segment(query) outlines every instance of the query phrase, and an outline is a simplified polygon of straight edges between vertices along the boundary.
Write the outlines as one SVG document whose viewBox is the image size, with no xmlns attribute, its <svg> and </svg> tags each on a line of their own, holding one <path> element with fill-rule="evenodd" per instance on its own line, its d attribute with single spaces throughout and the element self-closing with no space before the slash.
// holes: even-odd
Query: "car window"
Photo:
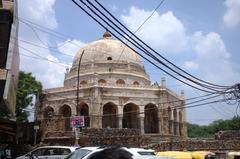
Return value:
<svg viewBox="0 0 240 159">
<path fill-rule="evenodd" d="M 44 152 L 43 151 L 43 156 L 48 156 L 59 155 L 58 148 L 46 148 Z"/>
<path fill-rule="evenodd" d="M 45 150 L 45 148 L 40 148 L 31 152 L 34 156 L 43 156 L 43 154 Z"/>
<path fill-rule="evenodd" d="M 72 152 L 70 151 L 72 150 L 64 148 L 60 148 L 59 151 L 59 155 L 67 155 Z"/>
<path fill-rule="evenodd" d="M 92 152 L 91 150 L 81 149 L 79 149 L 75 151 L 66 157 L 64 158 L 67 159 L 81 159 L 88 154 Z"/>
<path fill-rule="evenodd" d="M 139 151 L 137 152 L 141 155 L 155 155 L 155 153 L 153 152 L 143 151 Z"/>
</svg>

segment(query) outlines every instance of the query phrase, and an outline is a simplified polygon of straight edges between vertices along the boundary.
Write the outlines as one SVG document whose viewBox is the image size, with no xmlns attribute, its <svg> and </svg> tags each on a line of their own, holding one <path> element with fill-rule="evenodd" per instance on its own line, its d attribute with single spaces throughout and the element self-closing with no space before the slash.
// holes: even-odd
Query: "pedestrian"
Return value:
<svg viewBox="0 0 240 159">
<path fill-rule="evenodd" d="M 109 147 L 111 148 L 107 148 L 101 151 L 95 153 L 88 157 L 90 158 L 87 159 L 133 159 L 131 153 L 125 150 L 120 148 L 121 147 Z"/>
</svg>

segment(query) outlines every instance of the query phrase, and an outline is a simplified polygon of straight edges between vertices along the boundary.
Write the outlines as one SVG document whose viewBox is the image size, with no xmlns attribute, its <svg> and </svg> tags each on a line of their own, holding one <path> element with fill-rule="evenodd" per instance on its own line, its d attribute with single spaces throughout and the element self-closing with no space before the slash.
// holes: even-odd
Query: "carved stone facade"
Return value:
<svg viewBox="0 0 240 159">
<path fill-rule="evenodd" d="M 105 33 L 102 38 L 87 45 L 80 49 L 75 56 L 72 66 L 65 74 L 64 87 L 45 89 L 46 97 L 43 107 L 39 108 L 38 114 L 38 118 L 41 123 L 41 129 L 43 133 L 43 139 L 49 137 L 54 138 L 54 132 L 58 131 L 63 132 L 71 132 L 70 122 L 70 118 L 74 116 L 84 116 L 85 120 L 85 126 L 91 128 L 120 128 L 139 129 L 142 134 L 150 134 L 169 135 L 187 137 L 185 110 L 184 107 L 185 103 L 183 91 L 180 95 L 175 94 L 165 86 L 165 80 L 163 77 L 160 86 L 151 85 L 151 83 L 139 56 L 132 50 L 117 40 L 113 39 L 109 33 Z M 77 90 L 78 76 L 79 78 L 79 102 L 77 105 Z M 81 54 L 83 59 L 80 60 Z"/>
</svg>

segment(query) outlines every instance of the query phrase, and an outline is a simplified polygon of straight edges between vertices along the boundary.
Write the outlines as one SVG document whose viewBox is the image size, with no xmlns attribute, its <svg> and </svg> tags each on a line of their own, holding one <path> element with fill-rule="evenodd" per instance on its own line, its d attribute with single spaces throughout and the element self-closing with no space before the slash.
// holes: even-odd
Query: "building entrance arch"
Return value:
<svg viewBox="0 0 240 159">
<path fill-rule="evenodd" d="M 140 126 L 139 113 L 139 108 L 136 104 L 132 103 L 131 103 L 124 105 L 123 114 L 123 124 L 122 122 L 123 128 L 129 128 L 138 129 L 140 128 L 139 124 Z"/>
<path fill-rule="evenodd" d="M 158 115 L 158 111 L 157 107 L 153 104 L 149 104 L 145 106 L 144 111 L 144 132 L 147 133 L 159 133 L 159 128 Z"/>
<path fill-rule="evenodd" d="M 108 103 L 103 106 L 103 110 L 102 125 L 103 128 L 109 128 L 107 127 L 113 128 L 117 128 L 117 106 L 113 103 L 109 102 L 111 103 Z"/>
<path fill-rule="evenodd" d="M 71 111 L 71 107 L 67 105 L 63 105 L 59 110 L 59 114 L 63 116 L 65 120 L 65 125 L 64 123 L 65 129 L 65 131 L 70 131 L 71 129 L 70 123 Z"/>
<path fill-rule="evenodd" d="M 84 116 L 85 127 L 90 127 L 90 123 L 89 110 L 89 106 L 85 103 L 80 103 L 79 107 L 78 105 L 77 108 L 77 115 L 80 116 Z"/>
</svg>

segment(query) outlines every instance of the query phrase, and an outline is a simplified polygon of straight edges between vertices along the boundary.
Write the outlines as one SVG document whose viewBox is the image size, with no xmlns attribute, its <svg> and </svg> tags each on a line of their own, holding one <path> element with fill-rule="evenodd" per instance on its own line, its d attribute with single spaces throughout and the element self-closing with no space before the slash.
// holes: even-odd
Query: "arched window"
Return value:
<svg viewBox="0 0 240 159">
<path fill-rule="evenodd" d="M 118 79 L 116 82 L 117 85 L 125 85 L 125 81 L 121 79 Z"/>
<path fill-rule="evenodd" d="M 99 79 L 101 80 L 98 80 L 98 84 L 101 85 L 105 85 L 106 83 L 107 82 L 103 79 Z"/>
<path fill-rule="evenodd" d="M 77 115 L 82 116 L 84 116 L 85 126 L 86 127 L 90 127 L 90 123 L 89 110 L 89 106 L 85 103 L 79 103 L 81 104 L 77 106 Z"/>
<path fill-rule="evenodd" d="M 158 115 L 158 110 L 156 106 L 156 105 L 153 104 L 149 104 L 145 106 L 144 111 L 144 132 L 147 133 L 157 133 L 159 132 Z"/>
<path fill-rule="evenodd" d="M 54 109 L 51 107 L 49 106 L 45 108 L 44 111 L 44 117 L 47 118 L 51 118 L 54 114 Z"/>
<path fill-rule="evenodd" d="M 70 125 L 69 122 L 70 124 L 71 111 L 71 107 L 67 105 L 62 105 L 64 106 L 60 107 L 59 112 L 59 114 L 63 116 L 65 121 L 65 131 L 70 131 L 71 129 Z"/>
<path fill-rule="evenodd" d="M 80 86 L 86 86 L 87 85 L 87 81 L 84 80 L 80 82 Z"/>
<path fill-rule="evenodd" d="M 109 128 L 107 127 L 113 128 L 117 128 L 117 106 L 114 104 L 110 102 L 111 103 L 108 103 L 103 106 L 103 110 L 101 111 L 103 111 L 102 115 L 103 113 L 102 122 L 102 127 L 105 128 Z"/>
<path fill-rule="evenodd" d="M 107 57 L 107 60 L 112 60 L 112 57 Z"/>
<path fill-rule="evenodd" d="M 133 83 L 134 86 L 139 86 L 139 82 L 135 81 Z"/>
<path fill-rule="evenodd" d="M 139 129 L 140 127 L 139 122 L 140 124 L 139 115 L 139 108 L 136 104 L 132 103 L 129 103 L 125 105 L 123 109 L 123 117 L 122 124 L 123 128 L 128 128 Z"/>
</svg>

